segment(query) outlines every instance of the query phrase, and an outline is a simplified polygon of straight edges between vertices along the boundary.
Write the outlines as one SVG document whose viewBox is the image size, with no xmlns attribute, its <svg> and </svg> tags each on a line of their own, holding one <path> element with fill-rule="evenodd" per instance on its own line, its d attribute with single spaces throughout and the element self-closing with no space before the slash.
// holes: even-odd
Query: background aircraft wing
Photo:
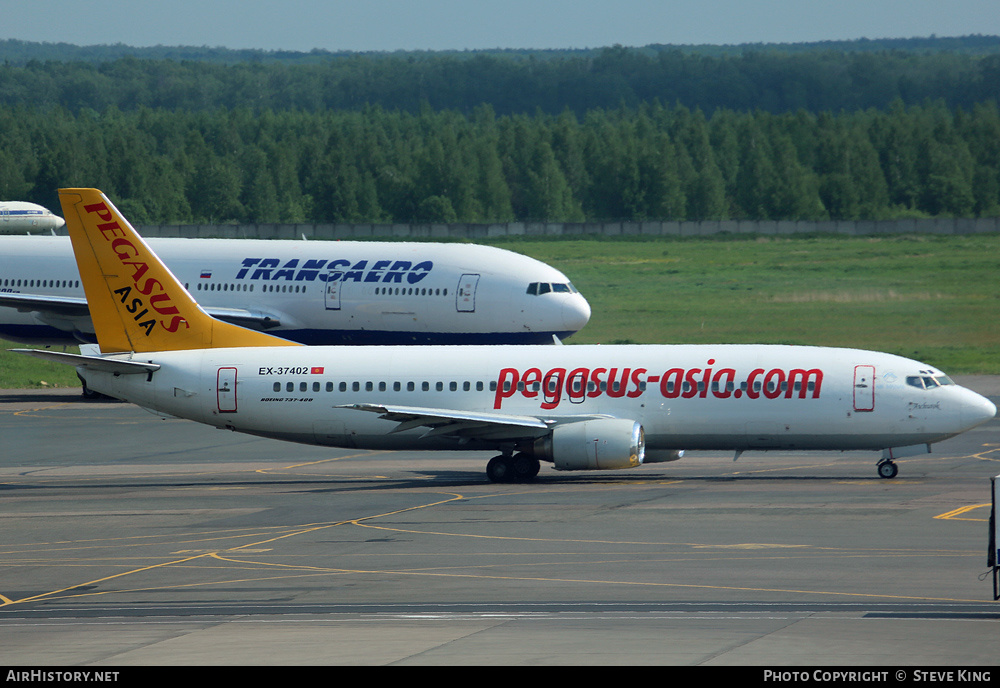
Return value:
<svg viewBox="0 0 1000 688">
<path fill-rule="evenodd" d="M 22 312 L 35 312 L 63 317 L 89 317 L 87 300 L 83 297 L 58 296 L 22 293 L 11 293 L 1 292 L 0 297 L 0 307 L 10 307 Z M 215 318 L 234 324 L 258 330 L 266 330 L 280 326 L 281 322 L 279 316 L 261 311 L 253 311 L 244 309 L 216 307 L 202 309 Z"/>
<path fill-rule="evenodd" d="M 82 297 L 55 296 L 21 293 L 5 293 L 0 293 L 0 306 L 15 308 L 22 312 L 35 312 L 50 313 L 65 317 L 70 316 L 84 317 L 89 316 L 89 312 L 86 299 Z"/>
<path fill-rule="evenodd" d="M 202 307 L 204 311 L 214 318 L 239 326 L 257 330 L 268 330 L 281 325 L 280 317 L 266 312 L 234 308 L 214 307 Z"/>
</svg>

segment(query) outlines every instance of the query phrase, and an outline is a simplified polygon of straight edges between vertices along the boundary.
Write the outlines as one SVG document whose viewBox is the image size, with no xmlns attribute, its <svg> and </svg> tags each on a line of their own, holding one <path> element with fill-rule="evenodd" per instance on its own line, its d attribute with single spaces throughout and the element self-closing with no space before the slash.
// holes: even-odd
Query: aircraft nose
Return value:
<svg viewBox="0 0 1000 688">
<path fill-rule="evenodd" d="M 566 301 L 563 306 L 563 322 L 566 330 L 575 332 L 583 328 L 587 323 L 591 315 L 591 309 L 589 303 L 580 294 L 575 294 L 573 298 Z"/>
<path fill-rule="evenodd" d="M 962 418 L 963 424 L 970 428 L 974 427 L 993 419 L 997 410 L 995 404 L 988 399 L 968 389 L 969 393 L 962 406 Z"/>
</svg>

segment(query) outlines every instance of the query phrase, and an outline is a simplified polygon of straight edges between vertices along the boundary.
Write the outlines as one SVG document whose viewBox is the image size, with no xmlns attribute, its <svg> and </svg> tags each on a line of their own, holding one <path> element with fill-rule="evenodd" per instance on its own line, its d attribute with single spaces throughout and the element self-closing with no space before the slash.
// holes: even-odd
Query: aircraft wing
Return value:
<svg viewBox="0 0 1000 688">
<path fill-rule="evenodd" d="M 476 411 L 470 411 L 364 403 L 343 405 L 335 407 L 378 413 L 382 419 L 399 422 L 397 426 L 389 432 L 395 433 L 422 427 L 429 428 L 421 437 L 446 436 L 461 439 L 517 440 L 543 437 L 557 424 L 565 422 L 576 422 L 604 416 L 584 415 L 560 418 L 541 418 L 532 416 Z"/>
<path fill-rule="evenodd" d="M 22 293 L 0 293 L 0 307 L 10 307 L 22 312 L 36 312 L 64 317 L 86 317 L 90 315 L 86 298 L 81 297 L 57 296 Z M 212 307 L 203 309 L 213 317 L 233 324 L 258 330 L 267 330 L 280 326 L 281 322 L 278 316 L 265 312 L 234 308 Z"/>
</svg>

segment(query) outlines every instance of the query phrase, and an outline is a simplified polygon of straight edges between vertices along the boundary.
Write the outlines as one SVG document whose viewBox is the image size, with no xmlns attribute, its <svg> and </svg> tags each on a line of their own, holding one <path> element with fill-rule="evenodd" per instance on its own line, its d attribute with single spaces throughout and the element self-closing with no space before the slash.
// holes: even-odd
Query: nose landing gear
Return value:
<svg viewBox="0 0 1000 688">
<path fill-rule="evenodd" d="M 877 470 L 880 477 L 886 479 L 890 479 L 895 478 L 898 472 L 898 468 L 892 460 L 884 459 L 877 464 Z"/>
</svg>

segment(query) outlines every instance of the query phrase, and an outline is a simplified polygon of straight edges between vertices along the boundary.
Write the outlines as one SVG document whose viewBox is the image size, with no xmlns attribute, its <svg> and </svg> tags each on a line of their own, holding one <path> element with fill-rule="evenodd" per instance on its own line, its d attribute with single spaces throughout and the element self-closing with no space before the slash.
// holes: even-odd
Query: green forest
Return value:
<svg viewBox="0 0 1000 688">
<path fill-rule="evenodd" d="M 280 55 L 207 52 L 208 58 L 117 55 L 103 59 L 48 46 L 57 59 L 39 59 L 35 44 L 5 42 L 0 51 L 0 197 L 56 206 L 57 187 L 99 186 L 137 223 L 304 222 L 452 222 L 757 219 L 819 220 L 949 216 L 979 217 L 1000 215 L 1000 38 L 972 37 L 928 43 L 782 50 L 760 48 L 720 54 L 661 46 L 547 53 Z"/>
</svg>

